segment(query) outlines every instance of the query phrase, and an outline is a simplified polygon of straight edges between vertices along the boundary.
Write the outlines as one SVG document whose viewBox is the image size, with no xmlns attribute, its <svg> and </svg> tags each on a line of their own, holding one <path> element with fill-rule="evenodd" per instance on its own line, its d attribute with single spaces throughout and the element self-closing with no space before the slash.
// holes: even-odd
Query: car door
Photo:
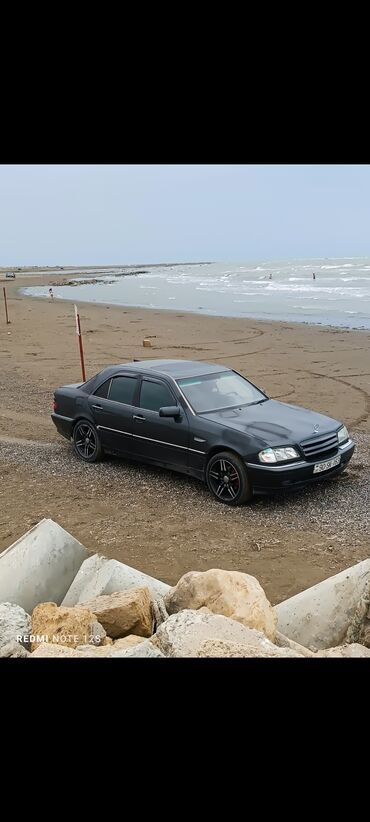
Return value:
<svg viewBox="0 0 370 822">
<path fill-rule="evenodd" d="M 123 455 L 131 456 L 132 448 L 133 416 L 136 409 L 135 400 L 138 389 L 138 377 L 134 374 L 118 374 L 105 381 L 89 398 L 89 406 L 101 439 L 102 447 Z"/>
<path fill-rule="evenodd" d="M 175 394 L 164 380 L 144 376 L 141 381 L 139 395 L 138 406 L 133 415 L 133 456 L 152 462 L 156 462 L 178 470 L 186 470 L 188 466 L 189 424 L 186 412 L 180 405 L 181 414 L 178 418 L 158 416 L 160 407 L 173 406 L 179 404 Z"/>
</svg>

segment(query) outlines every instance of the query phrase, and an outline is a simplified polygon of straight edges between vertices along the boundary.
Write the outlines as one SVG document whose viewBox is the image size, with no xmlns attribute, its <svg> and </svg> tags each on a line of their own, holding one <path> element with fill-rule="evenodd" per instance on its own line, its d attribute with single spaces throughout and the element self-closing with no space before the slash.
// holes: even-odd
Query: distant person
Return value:
<svg viewBox="0 0 370 822">
<path fill-rule="evenodd" d="M 50 286 L 49 291 L 49 296 L 52 300 L 54 297 L 53 290 Z"/>
<path fill-rule="evenodd" d="M 272 273 L 270 273 L 269 276 L 269 280 L 272 280 Z"/>
<path fill-rule="evenodd" d="M 312 277 L 313 275 L 313 280 L 317 279 L 316 278 L 316 274 L 314 272 L 313 274 Z"/>
</svg>

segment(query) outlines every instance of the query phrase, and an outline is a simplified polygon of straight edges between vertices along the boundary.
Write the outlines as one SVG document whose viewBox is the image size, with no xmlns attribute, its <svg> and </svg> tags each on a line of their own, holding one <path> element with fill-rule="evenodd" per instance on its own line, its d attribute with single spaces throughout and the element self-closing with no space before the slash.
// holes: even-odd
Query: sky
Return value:
<svg viewBox="0 0 370 822">
<path fill-rule="evenodd" d="M 35 265 L 112 265 L 169 262 L 284 260 L 293 258 L 370 256 L 370 165 L 204 164 L 80 165 L 0 165 L 0 267 Z"/>
</svg>

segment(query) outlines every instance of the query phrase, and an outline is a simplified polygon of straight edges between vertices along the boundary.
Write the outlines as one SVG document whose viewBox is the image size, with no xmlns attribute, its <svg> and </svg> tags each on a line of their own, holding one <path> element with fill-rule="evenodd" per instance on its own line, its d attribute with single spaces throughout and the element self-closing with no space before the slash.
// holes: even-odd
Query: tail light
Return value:
<svg viewBox="0 0 370 822">
<path fill-rule="evenodd" d="M 54 397 L 53 404 L 53 411 L 54 413 L 57 412 L 58 407 L 56 399 Z"/>
</svg>

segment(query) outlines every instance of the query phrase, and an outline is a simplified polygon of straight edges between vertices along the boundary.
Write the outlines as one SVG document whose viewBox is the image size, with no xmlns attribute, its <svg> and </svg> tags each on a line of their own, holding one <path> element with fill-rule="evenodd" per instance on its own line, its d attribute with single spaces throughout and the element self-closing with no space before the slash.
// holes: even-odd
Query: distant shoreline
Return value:
<svg viewBox="0 0 370 822">
<path fill-rule="evenodd" d="M 161 268 L 177 266 L 211 265 L 216 261 L 193 261 L 191 262 L 142 263 L 129 264 L 97 265 L 87 265 L 76 266 L 72 265 L 56 266 L 0 266 L 0 275 L 10 272 L 18 274 L 26 273 L 30 272 L 36 275 L 44 273 L 71 271 L 83 272 L 88 270 L 99 271 L 106 271 L 120 269 L 133 269 L 149 267 L 150 268 Z"/>
</svg>

